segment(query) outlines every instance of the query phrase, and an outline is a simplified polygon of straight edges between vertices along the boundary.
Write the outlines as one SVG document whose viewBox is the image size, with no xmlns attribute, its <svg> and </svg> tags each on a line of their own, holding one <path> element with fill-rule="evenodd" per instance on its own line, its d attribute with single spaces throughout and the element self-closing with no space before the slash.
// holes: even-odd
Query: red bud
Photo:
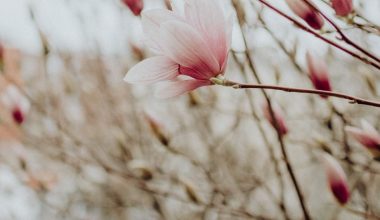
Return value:
<svg viewBox="0 0 380 220">
<path fill-rule="evenodd" d="M 331 0 L 332 6 L 338 16 L 346 16 L 350 14 L 353 10 L 353 4 L 352 0 Z"/>
<path fill-rule="evenodd" d="M 322 16 L 314 9 L 302 0 L 286 0 L 286 2 L 291 10 L 297 15 L 301 18 L 306 21 L 308 25 L 314 29 L 318 30 L 322 28 L 324 24 L 324 21 Z"/>
<path fill-rule="evenodd" d="M 326 64 L 322 59 L 315 56 L 308 52 L 307 52 L 306 56 L 309 74 L 314 87 L 319 90 L 330 91 L 332 90 L 328 73 L 327 65 Z M 322 96 L 320 97 L 327 98 L 326 96 Z"/>
<path fill-rule="evenodd" d="M 288 130 L 284 117 L 283 118 L 283 113 L 281 109 L 278 105 L 274 104 L 273 103 L 272 107 L 275 120 L 276 120 L 279 132 L 282 135 L 286 135 L 288 132 Z M 263 110 L 265 118 L 271 123 L 274 128 L 276 128 L 276 126 L 275 122 L 271 116 L 271 114 L 269 106 L 267 102 L 265 102 L 263 106 Z"/>
<path fill-rule="evenodd" d="M 137 16 L 140 15 L 143 8 L 144 7 L 143 0 L 122 0 L 122 1 L 133 13 L 133 14 Z"/>
<path fill-rule="evenodd" d="M 24 116 L 20 109 L 17 107 L 12 111 L 12 115 L 15 122 L 19 124 L 22 124 L 24 120 Z"/>
<path fill-rule="evenodd" d="M 327 154 L 324 154 L 321 158 L 323 165 L 324 165 L 327 176 L 327 178 L 330 189 L 337 201 L 343 205 L 347 203 L 350 197 L 349 187 L 348 185 L 347 178 L 342 167 L 340 165 L 333 157 Z"/>
</svg>

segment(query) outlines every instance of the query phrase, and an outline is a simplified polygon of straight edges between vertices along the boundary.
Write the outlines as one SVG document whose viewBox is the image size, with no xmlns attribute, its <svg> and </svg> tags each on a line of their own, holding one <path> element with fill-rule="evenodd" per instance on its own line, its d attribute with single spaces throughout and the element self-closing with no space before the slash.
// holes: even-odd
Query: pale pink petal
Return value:
<svg viewBox="0 0 380 220">
<path fill-rule="evenodd" d="M 160 47 L 157 39 L 160 27 L 160 25 L 164 22 L 171 20 L 176 20 L 181 19 L 177 16 L 171 11 L 163 9 L 151 9 L 153 10 L 149 10 L 142 12 L 142 25 L 145 36 L 145 41 L 146 45 L 155 51 L 155 52 L 160 53 Z"/>
<path fill-rule="evenodd" d="M 217 59 L 220 66 L 220 71 L 222 66 L 226 59 L 227 53 L 229 49 L 227 37 L 228 33 L 227 29 L 229 28 L 219 1 L 213 0 L 185 0 L 185 17 L 187 22 L 197 29 L 210 47 L 214 55 Z"/>
<path fill-rule="evenodd" d="M 179 65 L 165 57 L 161 56 L 157 56 L 155 57 L 149 58 L 139 63 L 129 70 L 124 79 L 126 82 L 133 83 L 137 83 L 148 84 L 157 82 L 163 80 L 167 80 L 175 78 L 178 74 Z"/>
<path fill-rule="evenodd" d="M 193 90 L 202 86 L 210 85 L 210 81 L 202 80 L 178 80 L 176 81 L 168 81 L 161 83 L 160 83 L 159 87 L 156 92 L 155 96 L 159 98 L 169 98 L 174 97 Z"/>
<path fill-rule="evenodd" d="M 216 59 L 210 50 L 209 46 L 195 29 L 189 25 L 183 22 L 173 21 L 168 21 L 161 25 L 160 32 L 160 46 L 164 54 L 182 66 L 188 67 L 193 69 L 204 74 L 205 78 L 209 78 L 219 74 L 219 65 Z"/>
</svg>

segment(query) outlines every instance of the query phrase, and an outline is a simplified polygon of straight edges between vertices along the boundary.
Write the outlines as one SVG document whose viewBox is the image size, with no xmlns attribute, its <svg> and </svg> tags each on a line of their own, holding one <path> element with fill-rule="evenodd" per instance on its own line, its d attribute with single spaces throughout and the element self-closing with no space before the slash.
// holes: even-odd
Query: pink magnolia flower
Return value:
<svg viewBox="0 0 380 220">
<path fill-rule="evenodd" d="M 350 14 L 353 10 L 353 1 L 351 0 L 331 0 L 332 6 L 338 16 L 346 16 Z"/>
<path fill-rule="evenodd" d="M 144 5 L 143 2 L 143 0 L 122 0 L 122 1 L 133 13 L 133 14 L 137 16 L 140 15 Z"/>
<path fill-rule="evenodd" d="M 324 20 L 322 16 L 315 10 L 310 6 L 302 0 L 286 0 L 286 2 L 291 10 L 297 15 L 305 21 L 311 27 L 317 30 L 321 29 L 322 28 L 324 24 Z"/>
<path fill-rule="evenodd" d="M 345 128 L 346 132 L 352 136 L 359 142 L 364 146 L 376 157 L 380 156 L 380 135 L 377 131 L 371 124 L 364 120 L 363 119 L 361 123 L 362 125 L 362 129 L 356 127 L 346 126 Z"/>
<path fill-rule="evenodd" d="M 328 183 L 331 190 L 334 196 L 338 201 L 340 203 L 343 205 L 347 203 L 350 197 L 350 193 L 346 175 L 345 174 L 343 169 L 337 161 L 331 156 L 327 154 L 323 154 L 321 158 L 322 164 L 324 165 L 327 176 Z"/>
<path fill-rule="evenodd" d="M 306 56 L 309 74 L 314 87 L 319 90 L 332 91 L 329 77 L 326 63 L 320 58 L 315 56 L 308 52 L 307 52 Z M 322 96 L 320 97 L 327 98 L 326 96 Z"/>
<path fill-rule="evenodd" d="M 288 132 L 288 128 L 286 124 L 285 120 L 283 116 L 283 113 L 281 109 L 278 105 L 274 103 L 272 106 L 273 111 L 275 120 L 276 120 L 278 126 L 279 132 L 282 135 L 286 135 Z M 276 126 L 275 122 L 271 116 L 271 114 L 269 106 L 267 102 L 266 101 L 263 105 L 263 110 L 265 118 L 269 121 L 274 128 L 276 128 Z"/>
<path fill-rule="evenodd" d="M 195 89 L 202 86 L 212 85 L 210 79 L 224 73 L 225 70 L 230 46 L 232 23 L 231 19 L 226 19 L 218 0 L 185 0 L 184 14 L 176 8 L 172 11 L 164 9 L 149 10 L 142 13 L 143 30 L 147 38 L 147 44 L 158 55 L 147 59 L 139 63 L 129 70 L 124 80 L 130 83 L 150 84 L 160 82 L 160 86 L 156 94 L 158 97 L 165 98 L 173 97 Z"/>
</svg>

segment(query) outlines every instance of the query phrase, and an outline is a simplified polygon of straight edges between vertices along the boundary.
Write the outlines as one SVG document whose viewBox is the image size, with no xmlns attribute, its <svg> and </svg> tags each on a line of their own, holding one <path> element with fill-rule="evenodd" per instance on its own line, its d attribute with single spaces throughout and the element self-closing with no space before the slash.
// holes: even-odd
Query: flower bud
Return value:
<svg viewBox="0 0 380 220">
<path fill-rule="evenodd" d="M 3 71 L 3 67 L 4 61 L 3 63 L 4 53 L 4 48 L 2 44 L 0 42 L 0 71 Z"/>
<path fill-rule="evenodd" d="M 346 16 L 350 14 L 353 10 L 353 4 L 352 0 L 331 0 L 332 6 L 338 16 Z"/>
<path fill-rule="evenodd" d="M 286 135 L 288 132 L 288 128 L 287 128 L 285 120 L 283 116 L 283 113 L 281 109 L 278 105 L 274 104 L 272 104 L 272 107 L 275 120 L 273 120 L 269 106 L 267 102 L 265 102 L 263 106 L 263 110 L 265 118 L 269 121 L 274 128 L 277 128 L 278 126 L 278 130 L 281 135 Z M 277 123 L 277 127 L 276 125 Z"/>
<path fill-rule="evenodd" d="M 345 128 L 346 132 L 356 139 L 356 140 L 368 149 L 373 155 L 373 156 L 378 157 L 380 156 L 380 135 L 376 130 L 371 124 L 364 120 L 363 119 L 361 123 L 362 125 L 362 129 L 356 127 L 346 126 Z"/>
<path fill-rule="evenodd" d="M 132 11 L 134 15 L 138 16 L 140 15 L 144 5 L 143 2 L 143 0 L 122 0 L 123 3 Z"/>
<path fill-rule="evenodd" d="M 152 132 L 159 141 L 165 146 L 167 146 L 169 143 L 169 139 L 164 132 L 164 130 L 162 124 L 150 113 L 146 111 L 144 111 L 144 117 L 150 128 Z"/>
<path fill-rule="evenodd" d="M 326 63 L 320 58 L 315 56 L 308 52 L 307 52 L 306 56 L 309 74 L 314 87 L 319 90 L 330 91 L 332 90 L 330 82 Z M 322 96 L 320 97 L 327 98 L 326 96 Z"/>
<path fill-rule="evenodd" d="M 4 48 L 2 44 L 0 42 L 0 63 L 3 59 L 4 53 Z"/>
<path fill-rule="evenodd" d="M 343 169 L 340 165 L 333 157 L 328 154 L 324 153 L 321 159 L 323 165 L 327 176 L 327 180 L 331 191 L 339 203 L 343 205 L 347 203 L 350 197 L 350 193 L 346 175 L 345 174 Z"/>
<path fill-rule="evenodd" d="M 24 120 L 24 115 L 22 111 L 21 111 L 19 107 L 15 107 L 12 112 L 12 116 L 14 120 L 17 124 L 22 124 Z"/>
<path fill-rule="evenodd" d="M 286 0 L 286 2 L 291 10 L 297 15 L 305 21 L 308 25 L 314 29 L 318 30 L 322 28 L 324 24 L 324 21 L 321 15 L 317 11 L 302 0 Z"/>
<path fill-rule="evenodd" d="M 17 87 L 13 85 L 8 85 L 5 89 L 0 96 L 0 101 L 3 106 L 11 113 L 13 119 L 17 124 L 21 124 L 25 121 L 25 117 L 27 114 L 30 108 L 30 103 L 28 99 L 22 94 L 21 93 Z"/>
<path fill-rule="evenodd" d="M 172 5 L 171 0 L 164 0 L 165 5 L 168 10 L 172 10 Z"/>
</svg>

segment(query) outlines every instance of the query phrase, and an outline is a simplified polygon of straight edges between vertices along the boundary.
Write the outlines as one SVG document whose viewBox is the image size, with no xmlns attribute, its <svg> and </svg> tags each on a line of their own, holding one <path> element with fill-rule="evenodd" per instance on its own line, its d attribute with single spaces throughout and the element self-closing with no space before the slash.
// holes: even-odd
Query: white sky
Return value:
<svg viewBox="0 0 380 220">
<path fill-rule="evenodd" d="M 73 52 L 83 50 L 96 49 L 96 45 L 99 45 L 101 51 L 106 54 L 123 54 L 127 52 L 128 45 L 130 41 L 140 42 L 140 29 L 139 18 L 132 16 L 128 9 L 119 2 L 121 0 L 0 0 L 0 39 L 8 44 L 21 49 L 28 53 L 39 53 L 41 50 L 41 45 L 35 25 L 30 18 L 30 8 L 34 12 L 38 25 L 47 36 L 52 46 L 60 50 L 67 50 Z M 380 24 L 380 0 L 363 0 L 366 4 L 366 9 L 365 13 L 367 17 Z M 278 19 L 273 19 L 274 25 L 279 27 L 278 32 L 288 34 L 288 30 L 291 26 L 286 21 L 282 21 Z M 162 4 L 162 0 L 145 0 L 146 8 L 156 7 Z M 256 41 L 264 46 L 271 42 L 266 41 L 264 34 L 263 38 L 256 37 Z M 283 2 L 277 2 L 280 0 L 272 0 L 273 4 L 284 6 Z M 313 45 L 306 39 L 306 44 Z M 315 46 L 319 48 L 319 43 Z"/>
</svg>

